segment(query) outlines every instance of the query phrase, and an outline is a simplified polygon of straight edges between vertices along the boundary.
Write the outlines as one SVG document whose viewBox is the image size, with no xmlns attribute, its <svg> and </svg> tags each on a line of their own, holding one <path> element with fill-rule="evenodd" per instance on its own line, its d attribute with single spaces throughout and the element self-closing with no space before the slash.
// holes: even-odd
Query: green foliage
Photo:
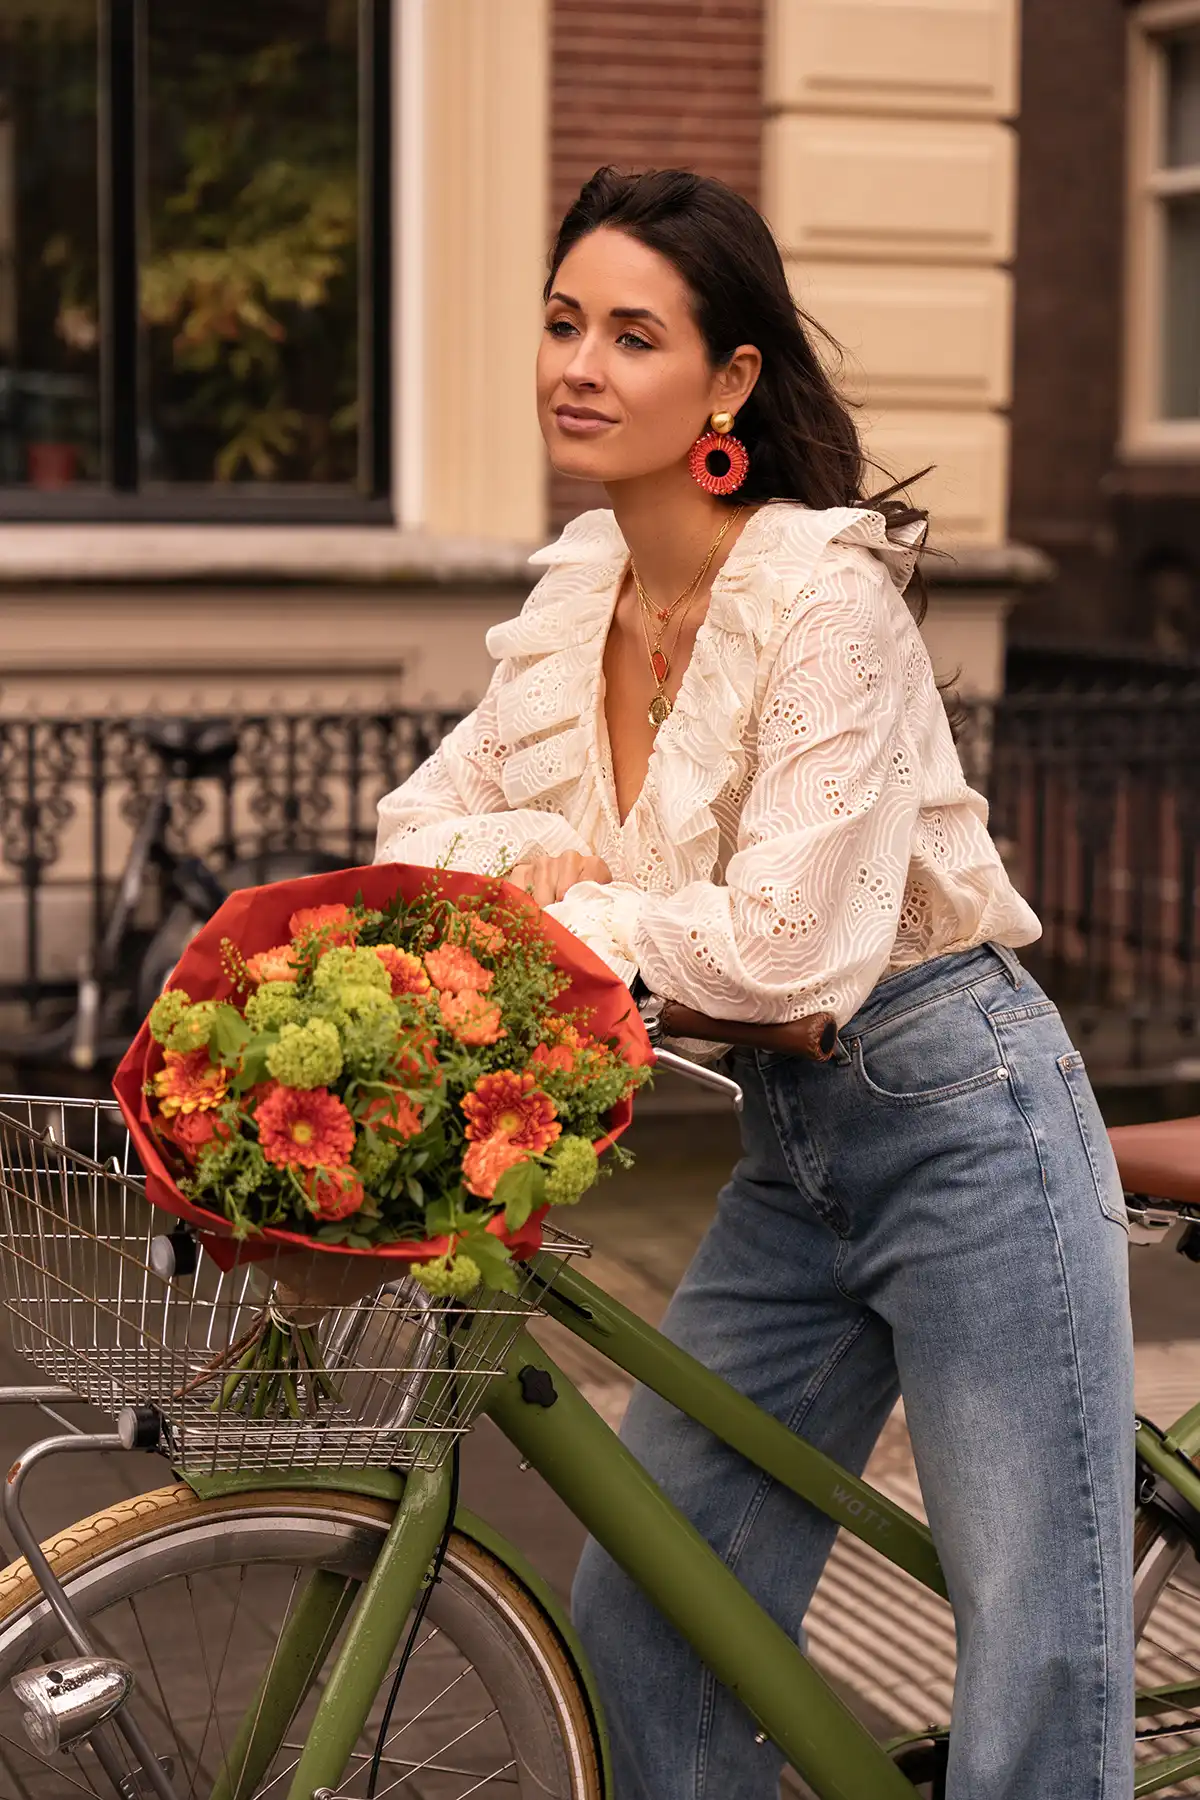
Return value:
<svg viewBox="0 0 1200 1800">
<path fill-rule="evenodd" d="M 257 1034 L 279 1030 L 285 1024 L 303 1022 L 304 1011 L 298 998 L 295 984 L 289 980 L 263 983 L 246 1001 L 245 1020 L 251 1031 Z"/>
<path fill-rule="evenodd" d="M 537 1163 L 531 1160 L 526 1160 L 505 1171 L 497 1182 L 494 1195 L 495 1202 L 504 1208 L 505 1227 L 510 1231 L 518 1231 L 547 1197 L 547 1185 L 545 1173 Z"/>
<path fill-rule="evenodd" d="M 151 1007 L 148 1017 L 150 1032 L 155 1041 L 164 1046 L 168 1043 L 172 1033 L 191 1008 L 192 1002 L 187 993 L 180 988 L 161 993 Z"/>
<path fill-rule="evenodd" d="M 598 1173 L 598 1158 L 592 1142 L 588 1139 L 577 1135 L 564 1135 L 546 1152 L 550 1167 L 545 1183 L 545 1197 L 551 1205 L 574 1204 L 595 1183 Z"/>
<path fill-rule="evenodd" d="M 266 1066 L 271 1075 L 286 1086 L 302 1089 L 332 1086 L 341 1075 L 343 1064 L 342 1044 L 336 1026 L 328 1020 L 315 1016 L 303 1024 L 289 1023 L 282 1026 L 276 1043 L 266 1053 Z"/>
</svg>

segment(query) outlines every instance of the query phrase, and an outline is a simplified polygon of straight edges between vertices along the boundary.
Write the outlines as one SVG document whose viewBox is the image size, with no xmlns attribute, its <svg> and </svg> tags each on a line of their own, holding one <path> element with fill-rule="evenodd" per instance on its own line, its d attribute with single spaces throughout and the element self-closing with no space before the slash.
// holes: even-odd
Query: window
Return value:
<svg viewBox="0 0 1200 1800">
<path fill-rule="evenodd" d="M 1130 238 L 1130 331 L 1127 406 L 1127 447 L 1135 452 L 1200 454 L 1200 5 L 1167 0 L 1144 8 L 1134 20 L 1131 65 L 1131 140 L 1133 185 Z"/>
<path fill-rule="evenodd" d="M 67 0 L 0 0 L 0 518 L 331 519 L 389 517 L 388 76 L 388 0 Z"/>
</svg>

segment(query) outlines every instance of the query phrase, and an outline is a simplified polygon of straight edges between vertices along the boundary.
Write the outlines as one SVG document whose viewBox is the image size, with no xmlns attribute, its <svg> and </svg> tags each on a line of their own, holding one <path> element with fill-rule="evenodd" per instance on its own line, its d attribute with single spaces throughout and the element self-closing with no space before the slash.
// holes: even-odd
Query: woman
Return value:
<svg viewBox="0 0 1200 1800">
<path fill-rule="evenodd" d="M 613 509 L 579 517 L 537 561 L 547 570 L 518 617 L 488 634 L 499 665 L 483 703 L 380 809 L 379 858 L 488 870 L 503 866 L 625 978 L 714 1016 L 778 1023 L 829 1009 L 841 1027 L 832 1064 L 752 1051 L 736 1059 L 745 1094 L 743 1153 L 665 1321 L 668 1334 L 797 1431 L 859 1471 L 900 1392 L 956 1616 L 960 1654 L 948 1777 L 950 1800 L 1124 1800 L 1132 1787 L 1132 1368 L 1122 1196 L 1096 1102 L 1055 1011 L 1014 955 L 1040 928 L 1009 882 L 986 832 L 984 803 L 966 786 L 924 646 L 902 595 L 923 531 L 922 514 L 862 503 L 863 464 L 853 424 L 814 355 L 769 232 L 752 207 L 716 182 L 677 172 L 625 177 L 601 170 L 564 219 L 553 253 L 536 383 L 541 424 L 556 470 L 604 483 Z M 780 1755 L 596 1545 L 586 1549 L 574 1607 L 610 1713 L 619 1800 L 766 1800 L 777 1793 Z M 626 1443 L 774 1615 L 798 1634 L 834 1527 L 652 1395 L 638 1391 L 623 1428 Z"/>
</svg>

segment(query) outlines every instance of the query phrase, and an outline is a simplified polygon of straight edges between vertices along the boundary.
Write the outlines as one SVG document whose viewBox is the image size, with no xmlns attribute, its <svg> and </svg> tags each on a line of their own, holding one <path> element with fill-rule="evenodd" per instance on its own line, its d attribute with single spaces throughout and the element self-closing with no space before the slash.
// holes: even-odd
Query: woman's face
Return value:
<svg viewBox="0 0 1200 1800">
<path fill-rule="evenodd" d="M 684 280 L 666 258 L 615 228 L 600 228 L 578 242 L 559 266 L 545 313 L 545 327 L 536 369 L 539 420 L 554 468 L 562 474 L 608 484 L 638 478 L 682 464 L 693 442 L 707 429 L 710 412 L 721 409 L 736 411 L 752 387 L 762 361 L 754 347 L 742 346 L 721 369 L 712 368 Z"/>
</svg>

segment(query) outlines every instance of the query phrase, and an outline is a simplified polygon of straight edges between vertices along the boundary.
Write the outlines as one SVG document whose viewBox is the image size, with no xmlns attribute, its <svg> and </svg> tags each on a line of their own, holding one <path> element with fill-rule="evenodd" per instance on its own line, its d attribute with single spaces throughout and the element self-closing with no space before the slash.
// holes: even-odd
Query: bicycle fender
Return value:
<svg viewBox="0 0 1200 1800">
<path fill-rule="evenodd" d="M 600 1757 L 603 1792 L 610 1798 L 614 1793 L 608 1732 L 602 1701 L 586 1652 L 572 1622 L 567 1607 L 558 1594 L 515 1545 L 482 1518 L 460 1506 L 455 1513 L 455 1528 L 500 1562 L 519 1583 L 526 1587 L 550 1619 L 575 1665 L 590 1710 Z"/>
</svg>

